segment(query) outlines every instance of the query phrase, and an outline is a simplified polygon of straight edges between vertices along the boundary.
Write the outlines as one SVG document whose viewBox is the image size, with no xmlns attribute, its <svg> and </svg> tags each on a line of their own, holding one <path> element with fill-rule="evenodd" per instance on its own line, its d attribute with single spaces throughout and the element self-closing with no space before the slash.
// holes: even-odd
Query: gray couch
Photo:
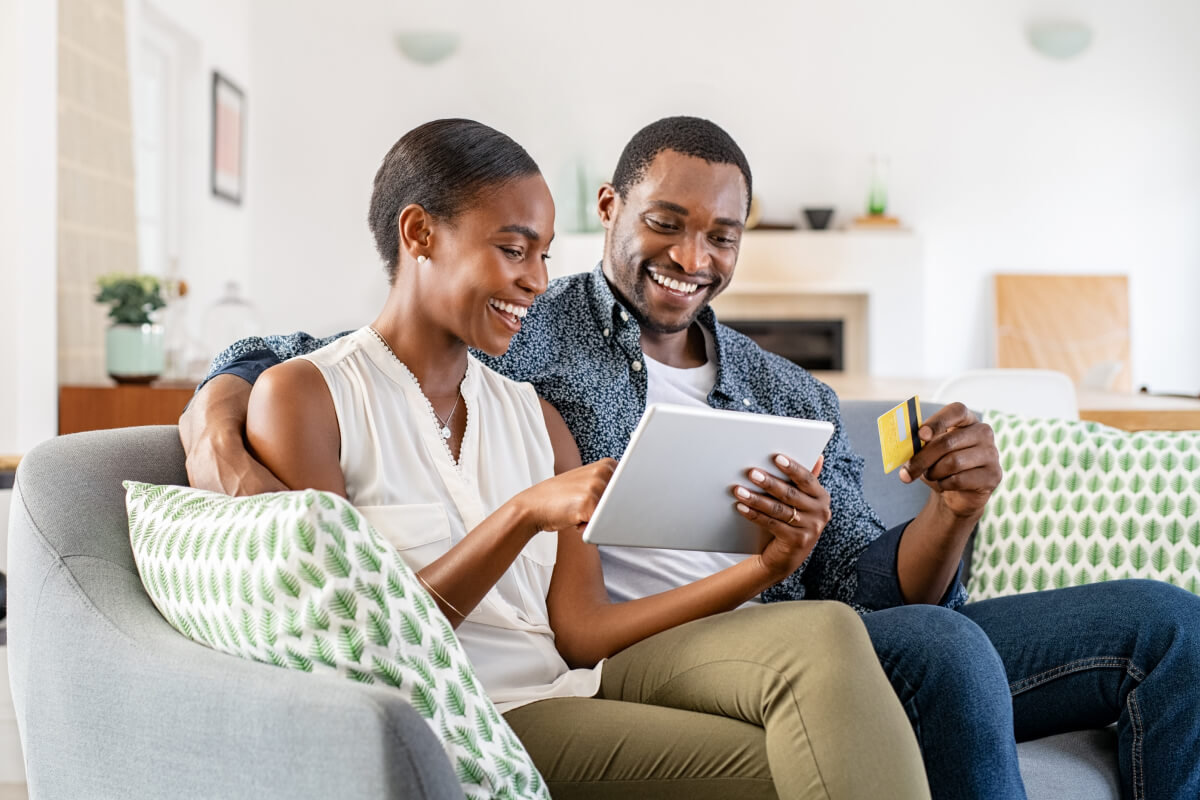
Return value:
<svg viewBox="0 0 1200 800">
<path fill-rule="evenodd" d="M 438 744 L 416 712 L 388 690 L 335 677 L 292 672 L 227 656 L 195 644 L 176 633 L 160 616 L 141 587 L 128 543 L 122 479 L 178 484 L 187 482 L 177 430 L 169 426 L 82 433 L 47 441 L 25 456 L 17 475 L 10 528 L 9 653 L 13 698 L 25 755 L 30 797 L 41 798 L 297 796 L 301 797 L 460 798 L 459 786 Z M 1031 799 L 1117 798 L 1115 739 L 1110 731 L 1088 731 L 1021 744 L 1020 753 Z M 889 523 L 912 516 L 923 502 L 922 490 L 883 476 L 876 459 L 867 458 L 866 493 Z M 886 409 L 884 404 L 847 402 L 844 407 L 847 426 L 859 452 L 876 454 L 875 418 Z"/>
</svg>

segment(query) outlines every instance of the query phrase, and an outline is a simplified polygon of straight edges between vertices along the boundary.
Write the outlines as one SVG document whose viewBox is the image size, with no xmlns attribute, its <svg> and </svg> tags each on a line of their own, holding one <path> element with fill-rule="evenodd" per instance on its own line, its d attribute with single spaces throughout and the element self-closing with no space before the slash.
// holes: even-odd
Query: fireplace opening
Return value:
<svg viewBox="0 0 1200 800">
<path fill-rule="evenodd" d="M 721 320 L 729 327 L 746 335 L 766 350 L 788 359 L 808 370 L 842 371 L 844 367 L 844 326 L 842 320 Z"/>
</svg>

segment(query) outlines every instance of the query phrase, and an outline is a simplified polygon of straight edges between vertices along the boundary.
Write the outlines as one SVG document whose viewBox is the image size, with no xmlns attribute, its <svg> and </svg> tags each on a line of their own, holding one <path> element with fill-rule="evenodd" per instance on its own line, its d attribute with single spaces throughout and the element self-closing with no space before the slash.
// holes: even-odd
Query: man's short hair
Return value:
<svg viewBox="0 0 1200 800">
<path fill-rule="evenodd" d="M 691 116 L 676 116 L 661 119 L 646 126 L 636 133 L 622 151 L 612 178 L 612 185 L 622 198 L 626 198 L 628 189 L 642 180 L 648 167 L 659 153 L 669 150 L 688 156 L 700 158 L 709 163 L 735 165 L 742 172 L 746 187 L 746 212 L 748 213 L 752 187 L 751 171 L 744 153 L 728 133 L 711 121 Z"/>
</svg>

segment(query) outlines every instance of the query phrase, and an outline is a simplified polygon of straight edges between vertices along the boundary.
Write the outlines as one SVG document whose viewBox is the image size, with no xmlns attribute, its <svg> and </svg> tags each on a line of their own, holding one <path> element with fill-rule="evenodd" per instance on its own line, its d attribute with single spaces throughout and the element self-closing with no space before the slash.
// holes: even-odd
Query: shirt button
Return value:
<svg viewBox="0 0 1200 800">
<path fill-rule="evenodd" d="M 604 328 L 602 333 L 604 337 L 609 337 L 612 331 L 608 328 Z"/>
<path fill-rule="evenodd" d="M 749 398 L 744 398 L 743 401 L 744 406 L 749 407 L 752 405 L 752 400 Z"/>
<path fill-rule="evenodd" d="M 629 320 L 629 316 L 627 312 L 623 311 L 619 314 L 622 320 L 627 322 Z"/>
<path fill-rule="evenodd" d="M 640 372 L 642 369 L 642 363 L 639 361 L 634 361 L 631 365 L 631 369 L 635 372 Z"/>
</svg>

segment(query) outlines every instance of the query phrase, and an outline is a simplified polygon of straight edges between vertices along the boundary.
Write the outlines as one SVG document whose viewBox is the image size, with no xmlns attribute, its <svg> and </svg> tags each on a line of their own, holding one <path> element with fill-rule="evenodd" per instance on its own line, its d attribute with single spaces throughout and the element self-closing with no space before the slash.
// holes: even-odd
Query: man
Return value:
<svg viewBox="0 0 1200 800">
<path fill-rule="evenodd" d="M 592 273 L 559 278 L 535 303 L 506 355 L 487 363 L 516 380 L 528 380 L 564 415 L 585 462 L 621 454 L 648 401 L 666 401 L 833 421 L 835 428 L 818 480 L 831 496 L 831 516 L 809 559 L 791 577 L 764 593 L 762 600 L 837 599 L 862 612 L 876 651 L 918 734 L 934 798 L 1023 798 L 1015 740 L 1118 722 L 1122 778 L 1131 797 L 1200 797 L 1200 715 L 1185 694 L 1200 678 L 1200 599 L 1166 584 L 1118 582 L 968 604 L 958 576 L 963 548 L 1002 474 L 990 429 L 959 403 L 949 405 L 927 420 L 920 433 L 925 445 L 901 472 L 901 481 L 923 480 L 933 491 L 917 518 L 886 532 L 860 491 L 861 460 L 848 445 L 835 394 L 808 373 L 718 324 L 708 302 L 732 280 L 752 188 L 751 172 L 742 151 L 722 129 L 702 119 L 679 117 L 657 121 L 635 135 L 623 152 L 611 182 L 600 190 L 598 210 L 606 231 L 603 261 Z M 180 424 L 192 483 L 235 493 L 284 488 L 245 452 L 241 438 L 250 380 L 279 360 L 325 343 L 299 335 L 241 342 L 222 355 Z M 707 575 L 739 557 L 720 554 L 604 548 L 602 552 L 608 589 L 615 599 L 646 595 Z M 798 511 L 756 495 L 743 497 L 743 513 L 766 526 L 786 524 Z"/>
</svg>

